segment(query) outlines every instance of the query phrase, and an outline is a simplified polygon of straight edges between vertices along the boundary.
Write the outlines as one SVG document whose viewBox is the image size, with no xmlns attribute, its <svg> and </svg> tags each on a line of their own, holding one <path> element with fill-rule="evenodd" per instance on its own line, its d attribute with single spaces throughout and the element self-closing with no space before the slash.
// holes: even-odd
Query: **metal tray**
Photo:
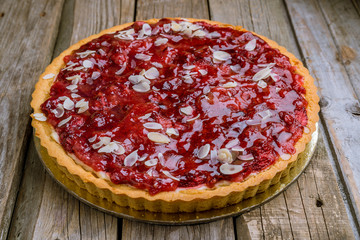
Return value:
<svg viewBox="0 0 360 240">
<path fill-rule="evenodd" d="M 102 211 L 118 217 L 154 224 L 173 225 L 182 225 L 203 223 L 212 221 L 227 217 L 240 215 L 260 206 L 274 198 L 282 192 L 294 182 L 295 182 L 308 165 L 315 149 L 319 134 L 318 127 L 312 136 L 312 140 L 307 145 L 305 151 L 298 155 L 300 164 L 292 168 L 287 176 L 281 178 L 280 182 L 272 186 L 264 192 L 253 197 L 240 202 L 240 203 L 223 208 L 201 212 L 187 213 L 159 213 L 147 211 L 140 211 L 125 207 L 121 207 L 105 199 L 99 198 L 91 194 L 86 190 L 81 188 L 64 174 L 53 162 L 46 149 L 40 145 L 39 139 L 34 135 L 35 144 L 37 151 L 44 166 L 47 171 L 55 180 L 59 184 L 67 191 L 76 198 L 88 205 Z"/>
</svg>

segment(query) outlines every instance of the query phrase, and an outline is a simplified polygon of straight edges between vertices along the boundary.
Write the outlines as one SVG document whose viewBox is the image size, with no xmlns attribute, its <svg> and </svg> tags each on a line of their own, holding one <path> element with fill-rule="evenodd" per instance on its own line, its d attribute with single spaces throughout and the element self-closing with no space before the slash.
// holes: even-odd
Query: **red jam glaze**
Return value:
<svg viewBox="0 0 360 240">
<path fill-rule="evenodd" d="M 126 29 L 135 29 L 134 40 L 115 37 L 119 32 L 104 35 L 85 44 L 64 59 L 66 66 L 59 73 L 50 91 L 50 98 L 43 103 L 41 107 L 49 122 L 55 129 L 65 150 L 96 171 L 105 171 L 114 184 L 128 184 L 138 188 L 148 190 L 151 195 L 164 191 L 171 191 L 175 189 L 205 185 L 211 188 L 219 181 L 242 181 L 251 174 L 264 170 L 270 166 L 283 154 L 293 154 L 295 150 L 294 145 L 300 138 L 308 121 L 306 111 L 307 102 L 304 98 L 303 77 L 296 74 L 287 57 L 251 33 L 216 26 L 203 22 L 195 23 L 206 33 L 205 37 L 190 37 L 183 32 L 165 31 L 164 25 L 172 22 L 166 18 L 151 26 L 151 36 L 138 37 L 139 32 L 143 27 L 144 22 L 138 22 Z M 197 156 L 200 147 L 208 143 L 212 150 L 219 150 L 234 138 L 240 141 L 236 146 L 244 149 L 240 156 L 252 154 L 255 159 L 244 161 L 237 158 L 232 164 L 243 166 L 243 170 L 235 174 L 225 175 L 218 168 L 223 164 L 209 155 L 201 160 Z M 161 75 L 150 81 L 151 89 L 146 93 L 134 91 L 128 77 L 155 66 Z M 104 135 L 124 146 L 125 154 L 101 153 L 91 145 L 99 142 Z M 89 108 L 81 114 L 78 107 L 68 110 L 59 118 L 55 116 L 57 106 L 64 103 L 64 95 L 76 103 L 83 99 L 88 102 Z M 275 63 L 271 71 L 279 77 L 276 82 L 271 76 L 263 79 L 268 85 L 262 89 L 252 77 L 268 63 Z M 176 128 L 180 136 L 171 135 L 169 144 L 156 144 L 147 137 L 148 132 L 158 132 L 166 135 L 166 128 Z M 143 162 L 139 160 L 132 166 L 124 166 L 125 157 L 136 150 L 140 157 L 149 155 Z M 220 50 L 231 54 L 231 59 L 214 63 L 213 52 Z M 142 125 L 147 122 L 161 123 L 163 130 L 148 130 Z M 251 39 L 256 39 L 256 49 L 248 51 L 244 47 Z M 193 113 L 189 116 L 183 114 L 179 109 L 187 106 L 193 107 Z M 140 60 L 134 57 L 139 53 L 151 55 L 151 60 Z M 185 71 L 192 72 L 193 83 L 184 82 Z M 160 38 L 169 38 L 168 42 L 155 47 L 154 42 Z M 144 162 L 157 157 L 158 161 L 155 166 L 147 166 Z M 236 81 L 237 87 L 223 88 L 223 84 Z M 271 116 L 264 119 L 260 113 L 267 110 L 271 110 Z M 65 79 L 80 74 L 79 83 Z M 80 70 L 85 60 L 92 62 L 92 66 Z M 70 120 L 61 127 L 59 123 L 71 116 Z M 183 69 L 184 64 L 195 67 L 189 70 Z M 229 67 L 239 64 L 240 68 L 233 70 Z M 168 171 L 174 178 L 164 174 L 163 170 Z M 151 114 L 148 119 L 140 118 L 147 114 Z M 200 69 L 208 71 L 204 75 L 199 72 Z M 76 90 L 71 90 L 71 85 L 77 85 Z M 198 116 L 197 120 L 185 121 Z M 158 153 L 162 153 L 163 157 L 158 158 Z M 88 55 L 83 52 L 93 50 Z"/>
</svg>

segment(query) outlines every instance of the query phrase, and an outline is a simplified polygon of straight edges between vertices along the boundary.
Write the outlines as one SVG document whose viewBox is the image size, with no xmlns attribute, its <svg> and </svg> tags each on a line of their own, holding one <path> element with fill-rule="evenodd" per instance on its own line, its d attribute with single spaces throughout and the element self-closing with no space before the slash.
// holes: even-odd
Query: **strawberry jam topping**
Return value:
<svg viewBox="0 0 360 240">
<path fill-rule="evenodd" d="M 295 67 L 290 64 L 289 58 L 272 48 L 264 41 L 251 33 L 199 22 L 190 23 L 184 20 L 172 21 L 168 19 L 163 19 L 152 25 L 139 21 L 124 30 L 106 34 L 87 43 L 64 58 L 65 65 L 58 74 L 50 92 L 50 97 L 41 106 L 43 112 L 56 131 L 60 143 L 69 154 L 91 168 L 101 176 L 109 179 L 116 184 L 127 184 L 147 191 L 152 195 L 160 192 L 205 185 L 210 188 L 220 181 L 242 181 L 250 175 L 268 168 L 280 157 L 286 161 L 295 151 L 294 145 L 301 137 L 307 124 L 306 101 L 304 97 L 303 77 L 295 73 Z"/>
</svg>

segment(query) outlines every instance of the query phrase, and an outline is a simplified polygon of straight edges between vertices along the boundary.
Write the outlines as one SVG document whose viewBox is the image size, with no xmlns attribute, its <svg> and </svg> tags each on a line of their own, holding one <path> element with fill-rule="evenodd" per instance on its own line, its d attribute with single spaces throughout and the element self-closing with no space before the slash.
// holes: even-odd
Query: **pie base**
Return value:
<svg viewBox="0 0 360 240">
<path fill-rule="evenodd" d="M 280 52 L 288 57 L 292 65 L 297 67 L 296 72 L 304 77 L 304 86 L 306 90 L 305 98 L 308 103 L 307 109 L 308 117 L 308 133 L 303 133 L 303 135 L 295 145 L 296 153 L 292 155 L 289 160 L 284 160 L 280 158 L 273 165 L 259 173 L 252 175 L 242 182 L 233 182 L 223 186 L 218 186 L 212 189 L 188 189 L 177 192 L 161 192 L 152 196 L 147 191 L 139 189 L 123 184 L 117 185 L 107 180 L 98 177 L 94 172 L 86 170 L 72 159 L 61 146 L 50 137 L 53 130 L 52 126 L 46 122 L 41 122 L 33 119 L 32 124 L 35 130 L 35 134 L 40 140 L 41 145 L 47 149 L 49 155 L 54 158 L 60 170 L 65 173 L 68 178 L 72 180 L 80 187 L 85 189 L 92 194 L 108 200 L 115 203 L 120 206 L 129 207 L 138 210 L 146 210 L 156 212 L 167 212 L 165 213 L 204 211 L 211 209 L 222 208 L 228 205 L 238 203 L 244 199 L 252 197 L 258 193 L 262 192 L 269 188 L 270 186 L 279 182 L 280 178 L 287 175 L 292 167 L 297 164 L 297 155 L 305 150 L 305 145 L 310 141 L 312 133 L 317 129 L 315 125 L 318 121 L 319 101 L 314 83 L 314 79 L 310 76 L 308 71 L 297 58 L 275 42 L 265 37 L 251 32 L 266 41 L 273 48 L 279 49 Z M 64 66 L 63 58 L 84 44 L 107 33 L 117 31 L 126 28 L 133 23 L 128 23 L 108 29 L 84 39 L 73 45 L 62 53 L 48 66 L 36 85 L 31 105 L 35 113 L 41 113 L 40 105 L 49 97 L 49 91 L 53 82 L 53 78 L 47 79 L 42 79 L 46 75 L 52 73 L 56 74 Z M 197 21 L 203 21 L 212 24 L 216 24 L 222 27 L 230 27 L 239 30 L 247 30 L 239 26 L 234 26 L 218 22 L 201 19 L 187 19 L 192 22 Z M 156 22 L 160 19 L 153 19 L 145 21 L 150 24 Z"/>
</svg>

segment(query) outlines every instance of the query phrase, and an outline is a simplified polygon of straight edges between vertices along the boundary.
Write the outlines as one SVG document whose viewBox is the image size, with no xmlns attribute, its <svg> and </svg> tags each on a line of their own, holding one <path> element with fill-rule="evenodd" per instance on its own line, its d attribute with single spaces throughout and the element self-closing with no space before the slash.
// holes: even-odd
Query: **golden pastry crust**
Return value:
<svg viewBox="0 0 360 240">
<path fill-rule="evenodd" d="M 152 196 L 147 191 L 139 189 L 126 185 L 117 185 L 107 180 L 98 177 L 94 172 L 88 171 L 78 164 L 67 153 L 60 144 L 53 140 L 50 136 L 53 131 L 53 127 L 46 122 L 42 122 L 33 118 L 32 125 L 35 130 L 35 134 L 40 140 L 41 145 L 47 149 L 48 153 L 59 167 L 70 179 L 75 181 L 79 186 L 86 189 L 91 193 L 100 197 L 112 201 L 121 206 L 127 206 L 139 210 L 146 210 L 158 212 L 192 212 L 224 207 L 230 204 L 239 203 L 242 199 L 254 196 L 257 193 L 263 191 L 280 180 L 280 177 L 286 175 L 292 166 L 296 165 L 297 155 L 305 149 L 305 145 L 310 141 L 312 133 L 316 130 L 315 124 L 319 120 L 318 115 L 319 107 L 318 103 L 319 99 L 316 93 L 317 90 L 314 84 L 314 80 L 310 75 L 308 71 L 297 58 L 275 42 L 253 32 L 252 33 L 267 42 L 272 48 L 279 49 L 280 52 L 289 58 L 292 65 L 296 67 L 296 73 L 304 77 L 304 86 L 306 90 L 305 98 L 308 103 L 307 109 L 308 119 L 307 127 L 310 131 L 304 133 L 297 143 L 295 144 L 296 152 L 289 160 L 284 160 L 280 158 L 271 166 L 267 169 L 256 174 L 252 175 L 242 182 L 234 182 L 218 186 L 212 189 L 187 189 L 179 191 L 167 192 L 161 192 Z M 41 76 L 32 95 L 32 100 L 31 105 L 35 113 L 41 113 L 40 105 L 49 97 L 49 92 L 55 77 L 47 79 L 42 78 L 49 74 L 57 74 L 64 65 L 63 58 L 84 44 L 107 33 L 114 32 L 125 28 L 134 23 L 128 23 L 122 25 L 116 26 L 84 39 L 73 45 L 63 52 L 49 65 Z M 248 31 L 241 27 L 203 19 L 186 19 L 191 22 L 202 21 L 222 27 L 228 27 L 243 31 Z M 160 19 L 152 19 L 145 21 L 150 24 L 155 23 Z"/>
</svg>

